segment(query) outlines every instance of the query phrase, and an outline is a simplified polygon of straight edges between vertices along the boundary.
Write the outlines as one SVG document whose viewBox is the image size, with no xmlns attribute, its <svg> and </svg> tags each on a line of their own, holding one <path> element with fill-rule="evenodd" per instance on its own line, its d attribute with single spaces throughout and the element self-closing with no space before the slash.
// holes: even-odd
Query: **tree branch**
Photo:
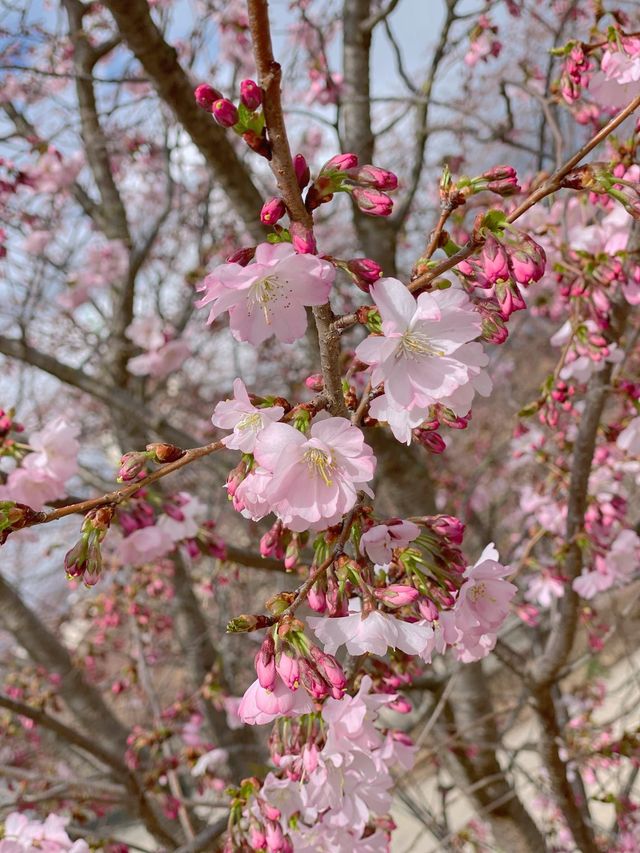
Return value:
<svg viewBox="0 0 640 853">
<path fill-rule="evenodd" d="M 160 97 L 172 110 L 176 118 L 185 128 L 213 171 L 218 182 L 241 218 L 248 232 L 258 241 L 264 238 L 264 231 L 258 219 L 262 198 L 230 142 L 226 131 L 215 123 L 212 118 L 198 107 L 193 96 L 193 84 L 179 62 L 175 49 L 166 42 L 153 20 L 146 0 L 105 0 L 104 5 L 108 8 L 115 20 L 121 35 L 154 84 Z"/>
</svg>

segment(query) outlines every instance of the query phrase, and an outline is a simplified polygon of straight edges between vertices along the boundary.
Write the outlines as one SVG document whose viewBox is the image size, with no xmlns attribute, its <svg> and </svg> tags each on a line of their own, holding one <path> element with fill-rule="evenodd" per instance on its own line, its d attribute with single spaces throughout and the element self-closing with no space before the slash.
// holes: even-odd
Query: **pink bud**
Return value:
<svg viewBox="0 0 640 853">
<path fill-rule="evenodd" d="M 406 697 L 402 696 L 398 696 L 394 701 L 390 703 L 387 707 L 399 713 L 404 714 L 410 713 L 413 709 L 411 704 Z"/>
<path fill-rule="evenodd" d="M 261 222 L 266 225 L 271 225 L 276 223 L 286 214 L 286 207 L 282 198 L 274 197 L 264 203 L 260 215 Z"/>
<path fill-rule="evenodd" d="M 307 602 L 310 608 L 316 612 L 322 613 L 326 611 L 327 604 L 326 597 L 324 590 L 316 583 L 311 588 L 307 596 Z"/>
<path fill-rule="evenodd" d="M 370 286 L 378 280 L 383 274 L 382 267 L 374 260 L 367 258 L 356 258 L 347 262 L 347 268 L 354 278 L 355 283 L 365 292 L 369 292 Z"/>
<path fill-rule="evenodd" d="M 322 374 L 312 374 L 306 378 L 304 382 L 305 386 L 311 390 L 318 392 L 322 391 L 324 388 L 324 379 Z"/>
<path fill-rule="evenodd" d="M 299 660 L 300 674 L 300 679 L 302 684 L 311 697 L 315 699 L 321 699 L 325 697 L 329 694 L 329 688 L 327 683 L 317 671 L 313 669 L 306 659 L 302 658 Z"/>
<path fill-rule="evenodd" d="M 311 646 L 310 653 L 322 677 L 333 687 L 344 690 L 347 684 L 347 679 L 341 666 L 333 656 L 323 652 L 316 646 Z"/>
<path fill-rule="evenodd" d="M 392 607 L 401 607 L 411 603 L 418 598 L 419 594 L 418 589 L 401 584 L 390 584 L 389 586 L 379 589 L 374 589 L 373 594 L 379 600 Z"/>
<path fill-rule="evenodd" d="M 388 216 L 392 213 L 393 202 L 391 198 L 383 192 L 372 188 L 368 188 L 354 187 L 351 191 L 354 199 L 359 209 L 364 213 L 373 216 Z"/>
<path fill-rule="evenodd" d="M 275 684 L 276 677 L 275 646 L 273 637 L 270 632 L 265 637 L 259 651 L 256 656 L 255 663 L 256 671 L 260 685 L 264 690 L 272 690 Z"/>
<path fill-rule="evenodd" d="M 542 277 L 545 271 L 546 263 L 546 255 L 542 247 L 527 235 L 521 233 L 521 242 L 511 254 L 510 259 L 514 277 L 516 281 L 524 286 L 528 285 L 532 282 L 537 281 Z"/>
<path fill-rule="evenodd" d="M 237 250 L 226 258 L 226 263 L 237 263 L 241 266 L 247 266 L 250 261 L 252 260 L 255 255 L 256 246 L 242 248 Z"/>
<path fill-rule="evenodd" d="M 302 254 L 317 254 L 317 247 L 314 235 L 312 229 L 305 226 L 297 222 L 292 222 L 290 229 L 292 243 L 297 253 Z"/>
<path fill-rule="evenodd" d="M 395 174 L 387 170 L 371 165 L 364 165 L 352 171 L 352 177 L 355 182 L 364 187 L 370 187 L 381 190 L 387 190 L 392 191 L 396 189 L 398 185 L 398 179 Z"/>
<path fill-rule="evenodd" d="M 220 92 L 212 87 L 208 84 L 203 83 L 197 86 L 194 92 L 195 99 L 199 107 L 210 112 L 215 101 L 219 100 L 223 97 Z"/>
<path fill-rule="evenodd" d="M 452 516 L 446 515 L 440 515 L 435 517 L 431 524 L 431 526 L 435 531 L 455 544 L 462 544 L 465 529 L 465 525 L 458 519 Z"/>
<path fill-rule="evenodd" d="M 221 98 L 212 103 L 211 111 L 217 123 L 224 127 L 229 128 L 234 126 L 238 121 L 238 111 L 234 104 L 229 100 L 225 98 Z"/>
<path fill-rule="evenodd" d="M 436 431 L 429 431 L 418 428 L 413 430 L 413 433 L 418 442 L 430 452 L 437 454 L 441 454 L 446 448 L 446 444 L 443 438 Z"/>
<path fill-rule="evenodd" d="M 268 822 L 266 825 L 266 848 L 269 853 L 283 853 L 285 840 L 282 829 L 279 823 Z"/>
<path fill-rule="evenodd" d="M 497 282 L 495 288 L 495 295 L 500 306 L 502 316 L 505 320 L 509 318 L 511 314 L 519 310 L 526 309 L 526 303 L 517 285 L 513 280 L 505 282 Z"/>
<path fill-rule="evenodd" d="M 310 171 L 306 160 L 302 154 L 296 154 L 293 161 L 294 169 L 296 177 L 300 190 L 304 189 L 308 184 L 310 179 Z"/>
<path fill-rule="evenodd" d="M 488 282 L 492 285 L 498 281 L 510 279 L 509 257 L 503 245 L 492 235 L 487 238 L 480 257 L 480 263 Z"/>
<path fill-rule="evenodd" d="M 298 689 L 300 682 L 300 673 L 298 661 L 288 653 L 283 651 L 276 659 L 276 668 L 277 672 L 289 689 L 293 691 Z"/>
<path fill-rule="evenodd" d="M 247 79 L 240 82 L 240 96 L 242 104 L 249 110 L 252 112 L 258 109 L 258 107 L 262 104 L 263 96 L 261 88 L 252 80 Z"/>
<path fill-rule="evenodd" d="M 252 850 L 257 851 L 264 849 L 266 842 L 266 837 L 263 831 L 259 827 L 252 826 L 249 833 L 249 843 Z"/>
<path fill-rule="evenodd" d="M 319 762 L 318 754 L 318 749 L 315 743 L 305 744 L 302 754 L 302 759 L 303 765 L 307 774 L 313 773 L 317 767 Z"/>
<path fill-rule="evenodd" d="M 358 165 L 358 159 L 357 155 L 350 153 L 340 154 L 333 157 L 323 165 L 320 171 L 320 175 L 324 175 L 336 171 L 345 171 L 353 168 Z"/>
</svg>

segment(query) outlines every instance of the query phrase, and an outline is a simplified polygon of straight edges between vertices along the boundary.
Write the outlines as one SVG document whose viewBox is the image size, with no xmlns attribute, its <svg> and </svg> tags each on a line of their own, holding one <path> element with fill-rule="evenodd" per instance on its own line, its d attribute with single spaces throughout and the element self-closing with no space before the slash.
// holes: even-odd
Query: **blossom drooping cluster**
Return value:
<svg viewBox="0 0 640 853">
<path fill-rule="evenodd" d="M 398 732 L 382 732 L 376 724 L 379 711 L 394 700 L 394 695 L 372 694 L 372 680 L 364 675 L 356 695 L 325 699 L 322 710 L 322 726 L 318 714 L 311 714 L 290 723 L 287 727 L 277 726 L 272 737 L 272 751 L 277 769 L 268 774 L 259 790 L 254 786 L 243 796 L 241 817 L 231 822 L 228 850 L 244 849 L 241 845 L 248 842 L 248 848 L 287 851 L 356 851 L 380 853 L 388 849 L 388 822 L 383 820 L 391 805 L 392 769 L 409 769 L 413 762 L 414 749 L 409 738 Z"/>
</svg>

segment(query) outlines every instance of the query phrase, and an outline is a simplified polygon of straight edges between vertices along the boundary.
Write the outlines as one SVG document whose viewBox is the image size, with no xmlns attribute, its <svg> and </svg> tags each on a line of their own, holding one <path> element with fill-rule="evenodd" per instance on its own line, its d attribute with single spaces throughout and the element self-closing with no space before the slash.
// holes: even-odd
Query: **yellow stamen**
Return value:
<svg viewBox="0 0 640 853">
<path fill-rule="evenodd" d="M 334 468 L 327 455 L 321 450 L 314 448 L 310 448 L 304 452 L 303 458 L 313 473 L 318 474 L 327 486 L 332 486 L 332 481 L 329 476 Z"/>
</svg>

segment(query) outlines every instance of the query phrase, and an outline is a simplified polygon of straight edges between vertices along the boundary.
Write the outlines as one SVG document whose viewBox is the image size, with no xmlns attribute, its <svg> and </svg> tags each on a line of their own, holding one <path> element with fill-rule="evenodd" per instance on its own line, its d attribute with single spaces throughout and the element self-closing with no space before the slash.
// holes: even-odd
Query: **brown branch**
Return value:
<svg viewBox="0 0 640 853">
<path fill-rule="evenodd" d="M 552 174 L 550 178 L 534 191 L 506 218 L 510 224 L 515 221 L 537 203 L 549 195 L 559 190 L 562 179 L 586 156 L 604 140 L 624 121 L 640 107 L 640 96 L 638 96 L 614 117 L 596 134 L 571 157 L 562 167 Z M 458 252 L 436 265 L 426 272 L 413 280 L 409 286 L 409 290 L 414 293 L 422 290 L 432 281 L 440 275 L 456 266 L 475 252 L 483 244 L 473 239 Z"/>
<path fill-rule="evenodd" d="M 32 660 L 51 673 L 56 673 L 60 676 L 59 693 L 78 722 L 104 756 L 110 756 L 109 766 L 119 765 L 121 776 L 126 783 L 130 793 L 129 801 L 135 813 L 140 816 L 151 833 L 159 840 L 173 848 L 175 840 L 167 822 L 155 808 L 138 777 L 127 769 L 124 760 L 128 730 L 112 712 L 99 692 L 85 680 L 81 672 L 74 664 L 67 650 L 26 605 L 13 587 L 0 574 L 0 625 L 14 636 L 16 640 L 27 652 Z"/>
<path fill-rule="evenodd" d="M 147 435 L 154 434 L 180 447 L 190 446 L 196 443 L 194 438 L 168 422 L 163 418 L 150 415 L 143 411 L 139 401 L 123 390 L 86 373 L 82 370 L 63 363 L 23 341 L 0 335 L 0 354 L 16 359 L 44 371 L 64 383 L 80 390 L 103 403 L 111 410 L 116 410 L 122 413 L 129 423 L 133 423 Z"/>
<path fill-rule="evenodd" d="M 143 479 L 139 480 L 96 498 L 92 498 L 58 508 L 46 513 L 44 512 L 35 513 L 34 517 L 24 525 L 29 527 L 49 523 L 73 514 L 85 514 L 91 510 L 106 506 L 116 506 L 129 498 L 139 490 L 190 464 L 196 460 L 212 454 L 225 448 L 221 441 L 215 441 L 205 445 L 187 450 L 178 460 L 164 465 Z"/>
<path fill-rule="evenodd" d="M 104 4 L 110 11 L 117 24 L 120 34 L 143 67 L 155 86 L 161 99 L 168 105 L 200 151 L 249 232 L 257 240 L 264 239 L 264 231 L 258 219 L 262 198 L 229 140 L 228 132 L 216 124 L 213 119 L 197 106 L 193 94 L 194 85 L 178 60 L 176 50 L 168 44 L 153 20 L 146 0 L 106 0 Z"/>
<path fill-rule="evenodd" d="M 4 694 L 0 694 L 0 707 L 4 708 L 14 714 L 29 718 L 37 724 L 47 729 L 67 743 L 79 748 L 96 758 L 113 769 L 116 773 L 121 774 L 123 767 L 122 760 L 115 758 L 112 752 L 101 747 L 94 737 L 90 738 L 83 735 L 75 728 L 70 727 L 41 709 L 36 708 L 23 702 L 17 701 Z"/>
<path fill-rule="evenodd" d="M 264 94 L 263 107 L 266 125 L 272 150 L 271 169 L 277 182 L 280 193 L 286 204 L 292 222 L 301 224 L 304 228 L 313 229 L 313 218 L 305 208 L 295 174 L 284 120 L 281 97 L 281 68 L 274 58 L 271 38 L 267 0 L 247 0 L 254 55 L 261 85 Z M 319 343 L 321 364 L 328 407 L 332 414 L 346 417 L 348 413 L 344 400 L 341 380 L 339 335 L 332 328 L 334 317 L 330 304 L 313 307 Z"/>
</svg>

